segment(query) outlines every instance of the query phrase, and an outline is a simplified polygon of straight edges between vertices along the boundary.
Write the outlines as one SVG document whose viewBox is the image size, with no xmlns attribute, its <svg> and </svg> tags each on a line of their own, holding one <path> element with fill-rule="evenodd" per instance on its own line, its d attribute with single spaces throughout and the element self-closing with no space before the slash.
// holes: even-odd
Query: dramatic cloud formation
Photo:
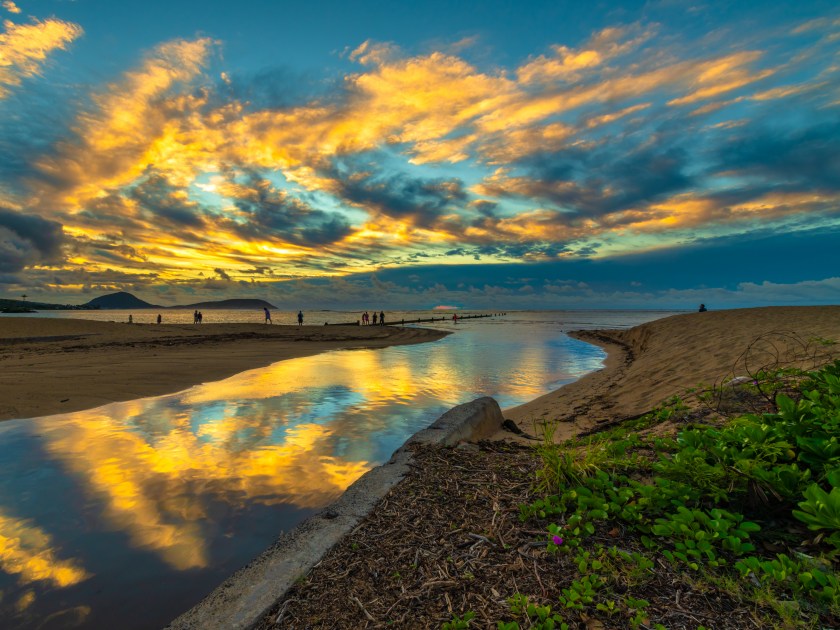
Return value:
<svg viewBox="0 0 840 630">
<path fill-rule="evenodd" d="M 36 265 L 45 265 L 61 262 L 61 246 L 63 237 L 61 225 L 34 215 L 26 215 L 0 207 L 0 273 L 19 271 L 25 267 Z"/>
<path fill-rule="evenodd" d="M 16 274 L 21 286 L 76 295 L 100 286 L 187 292 L 206 289 L 267 297 L 289 290 L 289 281 L 323 276 L 366 279 L 400 267 L 446 266 L 457 275 L 478 261 L 486 276 L 482 282 L 460 282 L 472 303 L 503 296 L 541 306 L 564 303 L 580 283 L 527 282 L 536 263 L 608 260 L 656 250 L 678 251 L 697 242 L 724 239 L 734 251 L 738 243 L 765 233 L 813 234 L 838 227 L 840 128 L 836 122 L 840 85 L 836 47 L 840 18 L 815 11 L 791 25 L 769 10 L 766 16 L 740 14 L 735 22 L 717 24 L 715 12 L 697 8 L 711 28 L 703 32 L 663 7 L 657 20 L 652 6 L 644 17 L 608 22 L 514 58 L 497 50 L 476 53 L 481 38 L 461 36 L 456 44 L 403 46 L 356 36 L 325 81 L 283 66 L 248 73 L 227 55 L 224 35 L 167 39 L 134 53 L 135 65 L 107 82 L 76 86 L 75 112 L 53 118 L 59 128 L 44 128 L 28 117 L 26 132 L 0 126 L 0 156 L 9 156 L 0 172 L 0 204 L 39 221 L 54 221 L 50 247 L 16 231 L 4 241 L 3 271 Z M 79 26 L 53 18 L 21 27 L 8 23 L 0 41 L 0 96 L 38 72 L 51 50 L 64 48 L 82 33 Z M 794 261 L 803 282 L 826 279 L 813 259 Z M 743 271 L 740 280 L 760 286 L 782 279 Z M 523 280 L 507 294 L 497 277 L 512 263 L 506 274 Z M 767 22 L 743 38 L 740 25 L 748 20 Z M 407 292 L 416 307 L 432 301 L 425 293 Z M 6 100 L 7 111 L 44 100 Z M 575 268 L 584 282 L 591 265 Z M 314 303 L 317 285 L 305 284 Z"/>
</svg>

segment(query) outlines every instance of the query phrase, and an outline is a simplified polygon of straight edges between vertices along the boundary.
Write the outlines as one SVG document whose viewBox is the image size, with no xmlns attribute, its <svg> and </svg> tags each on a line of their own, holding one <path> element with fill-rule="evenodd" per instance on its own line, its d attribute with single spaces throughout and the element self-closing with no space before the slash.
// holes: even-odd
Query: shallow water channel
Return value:
<svg viewBox="0 0 840 630">
<path fill-rule="evenodd" d="M 88 411 L 0 423 L 0 617 L 3 628 L 145 628 L 162 626 L 201 599 L 229 575 L 257 555 L 277 537 L 337 498 L 360 474 L 385 461 L 413 433 L 425 427 L 451 406 L 489 394 L 505 408 L 529 400 L 600 367 L 604 354 L 599 348 L 568 338 L 562 331 L 577 328 L 625 327 L 660 317 L 666 313 L 554 313 L 517 313 L 501 319 L 474 320 L 457 324 L 457 332 L 437 342 L 372 350 L 339 351 L 285 361 L 171 395 L 112 404 Z M 447 321 L 437 326 L 455 330 L 456 326 Z"/>
</svg>

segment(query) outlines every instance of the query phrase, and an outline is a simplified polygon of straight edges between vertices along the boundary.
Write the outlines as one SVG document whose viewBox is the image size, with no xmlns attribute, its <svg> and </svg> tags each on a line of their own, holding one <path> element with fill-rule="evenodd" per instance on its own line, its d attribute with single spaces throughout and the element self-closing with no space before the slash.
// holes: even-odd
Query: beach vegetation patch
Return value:
<svg viewBox="0 0 840 630">
<path fill-rule="evenodd" d="M 836 627 L 840 610 L 840 585 L 836 563 L 840 548 L 840 360 L 812 372 L 786 366 L 772 372 L 762 369 L 736 385 L 747 390 L 745 413 L 717 417 L 711 424 L 686 424 L 671 437 L 644 432 L 686 411 L 678 401 L 619 427 L 557 445 L 548 439 L 536 449 L 542 465 L 536 474 L 536 498 L 519 509 L 522 522 L 546 520 L 546 551 L 569 559 L 563 564 L 574 572 L 557 597 L 562 609 L 608 621 L 619 615 L 629 627 L 652 627 L 642 596 L 655 566 L 669 567 L 690 577 L 692 588 L 724 589 L 734 599 L 756 603 L 755 622 L 772 627 L 805 626 Z M 751 396 L 765 398 L 769 391 L 776 397 L 755 414 Z M 604 546 L 602 540 L 620 536 L 624 548 Z"/>
</svg>

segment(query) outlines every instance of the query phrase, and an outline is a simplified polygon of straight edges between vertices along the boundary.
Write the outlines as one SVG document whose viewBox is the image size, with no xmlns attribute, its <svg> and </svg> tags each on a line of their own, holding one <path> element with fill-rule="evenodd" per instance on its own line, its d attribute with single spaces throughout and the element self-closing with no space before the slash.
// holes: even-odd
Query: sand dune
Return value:
<svg viewBox="0 0 840 630">
<path fill-rule="evenodd" d="M 687 314 L 667 318 L 622 331 L 588 331 L 574 336 L 604 346 L 609 353 L 605 368 L 578 381 L 523 405 L 507 410 L 505 416 L 514 420 L 526 432 L 534 433 L 534 424 L 543 420 L 559 420 L 560 424 L 556 437 L 562 439 L 602 424 L 646 412 L 662 401 L 703 383 L 710 384 L 744 374 L 764 363 L 772 363 L 775 354 L 785 361 L 797 354 L 805 360 L 804 367 L 818 355 L 840 357 L 840 344 L 825 346 L 818 342 L 818 338 L 840 342 L 840 306 L 819 307 L 770 307 Z M 508 438 L 511 433 L 498 433 L 497 438 Z"/>
<path fill-rule="evenodd" d="M 280 360 L 316 354 L 335 349 L 374 348 L 431 341 L 443 337 L 446 333 L 430 329 L 369 326 L 274 326 L 257 324 L 147 325 L 68 319 L 0 317 L 0 420 L 31 417 L 87 409 L 107 403 L 175 392 L 199 383 L 218 380 L 245 370 L 263 366 Z"/>
</svg>

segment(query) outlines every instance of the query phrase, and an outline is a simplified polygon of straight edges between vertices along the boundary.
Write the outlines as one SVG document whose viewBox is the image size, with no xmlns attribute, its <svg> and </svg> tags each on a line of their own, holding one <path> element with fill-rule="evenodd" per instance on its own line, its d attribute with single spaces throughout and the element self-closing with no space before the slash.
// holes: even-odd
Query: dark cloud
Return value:
<svg viewBox="0 0 840 630">
<path fill-rule="evenodd" d="M 64 239 L 61 223 L 44 219 L 36 215 L 27 215 L 0 207 L 0 272 L 16 272 L 34 264 L 48 264 L 60 262 L 62 255 L 61 250 Z"/>
<path fill-rule="evenodd" d="M 97 242 L 97 244 L 90 249 L 98 258 L 122 264 L 133 263 L 137 263 L 146 266 L 148 258 L 136 249 L 124 243 Z"/>
<path fill-rule="evenodd" d="M 496 216 L 496 211 L 499 205 L 497 202 L 486 200 L 476 200 L 469 205 L 476 210 L 482 217 L 492 218 Z"/>
<path fill-rule="evenodd" d="M 554 258 L 563 253 L 569 251 L 567 246 L 562 243 L 540 242 L 522 242 L 520 243 L 507 243 L 487 244 L 476 247 L 468 252 L 475 256 L 492 256 L 500 258 L 511 258 L 515 259 L 534 258 Z"/>
<path fill-rule="evenodd" d="M 718 169 L 722 171 L 732 170 L 762 178 L 767 185 L 796 189 L 840 191 L 840 122 L 832 120 L 804 128 L 790 129 L 771 128 L 760 122 L 752 124 L 739 131 L 736 137 L 724 143 L 718 151 Z"/>
<path fill-rule="evenodd" d="M 245 104 L 248 110 L 257 111 L 283 109 L 306 104 L 316 99 L 324 99 L 329 93 L 338 89 L 336 83 L 326 80 L 321 76 L 316 76 L 281 66 L 262 69 L 254 73 L 239 72 L 228 74 L 218 83 L 210 95 L 206 108 L 210 111 L 227 106 L 231 101 Z"/>
<path fill-rule="evenodd" d="M 369 155 L 354 159 L 347 158 L 335 160 L 330 168 L 324 169 L 323 175 L 333 180 L 337 187 L 336 194 L 345 201 L 393 218 L 402 219 L 411 219 L 414 224 L 424 227 L 433 227 L 441 215 L 466 205 L 468 197 L 462 181 L 456 178 L 423 179 L 400 172 L 386 175 L 382 172 L 380 164 Z"/>
<path fill-rule="evenodd" d="M 151 170 L 129 192 L 130 197 L 136 201 L 141 208 L 153 214 L 152 220 L 162 221 L 165 225 L 193 228 L 202 228 L 205 224 L 201 207 L 196 202 L 190 201 L 184 194 L 179 194 L 180 189 L 172 185 L 164 175 Z"/>
<path fill-rule="evenodd" d="M 377 273 L 381 281 L 408 284 L 408 275 L 414 276 L 410 282 L 431 283 L 444 278 L 475 286 L 486 284 L 536 285 L 544 281 L 556 284 L 559 279 L 584 283 L 603 292 L 621 289 L 641 280 L 647 290 L 660 291 L 675 289 L 701 290 L 705 287 L 736 289 L 739 284 L 768 282 L 780 284 L 797 283 L 805 278 L 820 279 L 836 274 L 835 267 L 826 266 L 827 261 L 837 260 L 836 243 L 840 241 L 840 227 L 796 231 L 780 234 L 769 230 L 734 236 L 698 240 L 693 243 L 649 252 L 602 259 L 584 259 L 564 258 L 541 262 L 459 265 L 453 278 L 453 267 L 445 265 L 430 265 L 407 268 L 384 269 Z"/>
<path fill-rule="evenodd" d="M 37 166 L 38 159 L 51 151 L 55 144 L 69 136 L 75 109 L 83 96 L 72 91 L 80 87 L 61 83 L 57 84 L 41 81 L 28 82 L 26 90 L 15 90 L 0 101 L 0 120 L 4 121 L 0 128 L 0 180 L 6 190 L 19 194 L 25 193 L 29 182 L 40 175 L 41 171 Z"/>
<path fill-rule="evenodd" d="M 106 225 L 116 231 L 128 231 L 145 227 L 144 223 L 136 217 L 136 213 L 127 199 L 116 191 L 111 190 L 102 196 L 89 201 L 85 205 L 84 209 L 75 215 L 83 224 L 100 226 Z"/>
<path fill-rule="evenodd" d="M 304 201 L 282 190 L 277 189 L 269 180 L 255 173 L 250 173 L 244 182 L 237 183 L 232 187 L 235 191 L 234 204 L 247 218 L 246 224 L 229 222 L 228 228 L 248 238 L 269 238 L 273 236 L 288 242 L 307 245 L 322 245 L 339 241 L 352 232 L 349 222 L 342 214 L 330 213 L 314 208 Z"/>
<path fill-rule="evenodd" d="M 510 189 L 503 183 L 497 186 L 490 184 L 489 189 L 495 196 L 503 197 L 515 195 L 546 200 L 555 206 L 570 211 L 555 215 L 558 222 L 572 225 L 581 219 L 596 218 L 624 210 L 646 205 L 679 192 L 689 190 L 697 181 L 687 174 L 691 163 L 688 151 L 678 146 L 670 146 L 666 135 L 661 144 L 634 148 L 621 142 L 587 150 L 575 147 L 531 156 L 520 163 L 524 175 L 516 187 Z"/>
</svg>

